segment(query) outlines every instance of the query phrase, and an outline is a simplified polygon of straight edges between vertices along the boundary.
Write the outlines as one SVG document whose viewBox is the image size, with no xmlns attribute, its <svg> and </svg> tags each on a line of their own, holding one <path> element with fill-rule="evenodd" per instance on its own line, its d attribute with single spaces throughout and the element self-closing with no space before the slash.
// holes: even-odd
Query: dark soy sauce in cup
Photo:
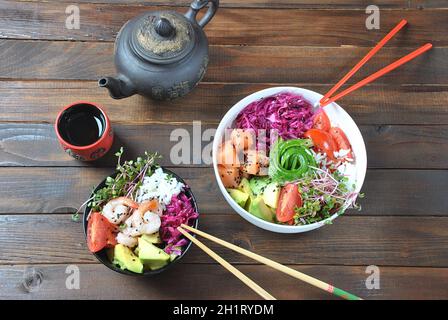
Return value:
<svg viewBox="0 0 448 320">
<path fill-rule="evenodd" d="M 99 138 L 103 135 L 106 125 L 106 120 L 103 114 L 99 109 L 92 105 L 86 104 L 78 104 L 66 109 L 61 116 L 58 123 L 58 130 L 62 138 L 69 143 L 76 146 L 87 146 L 92 144 L 99 140 Z"/>
</svg>

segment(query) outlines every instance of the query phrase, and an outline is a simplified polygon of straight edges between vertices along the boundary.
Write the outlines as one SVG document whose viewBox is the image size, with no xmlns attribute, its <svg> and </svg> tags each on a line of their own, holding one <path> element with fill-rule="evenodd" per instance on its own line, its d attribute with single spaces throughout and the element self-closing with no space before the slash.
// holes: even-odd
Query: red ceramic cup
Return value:
<svg viewBox="0 0 448 320">
<path fill-rule="evenodd" d="M 55 122 L 55 129 L 58 140 L 66 153 L 78 160 L 85 161 L 92 161 L 101 157 L 107 153 L 113 144 L 113 133 L 110 121 L 103 109 L 97 104 L 85 101 L 78 101 L 63 108 L 58 115 Z"/>
</svg>

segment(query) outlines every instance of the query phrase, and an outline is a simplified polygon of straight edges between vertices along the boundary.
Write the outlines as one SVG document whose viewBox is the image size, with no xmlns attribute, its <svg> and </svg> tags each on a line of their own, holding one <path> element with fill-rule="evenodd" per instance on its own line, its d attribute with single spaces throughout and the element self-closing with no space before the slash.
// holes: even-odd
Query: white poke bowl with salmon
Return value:
<svg viewBox="0 0 448 320">
<path fill-rule="evenodd" d="M 357 203 L 364 180 L 367 167 L 367 158 L 365 145 L 361 134 L 356 124 L 346 111 L 334 102 L 322 108 L 317 104 L 323 96 L 319 93 L 296 87 L 274 87 L 251 94 L 234 105 L 221 120 L 216 133 L 213 146 L 213 165 L 218 185 L 224 197 L 231 207 L 246 220 L 263 229 L 280 233 L 299 233 L 316 229 L 331 222 L 350 208 L 360 208 Z"/>
</svg>

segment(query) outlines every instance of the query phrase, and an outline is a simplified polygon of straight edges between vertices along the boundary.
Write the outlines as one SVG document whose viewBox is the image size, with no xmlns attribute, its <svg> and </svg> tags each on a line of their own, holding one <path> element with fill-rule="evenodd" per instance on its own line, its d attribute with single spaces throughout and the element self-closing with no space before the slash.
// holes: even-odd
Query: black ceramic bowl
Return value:
<svg viewBox="0 0 448 320">
<path fill-rule="evenodd" d="M 136 276 L 150 276 L 154 275 L 159 274 L 171 267 L 179 261 L 186 253 L 191 246 L 191 242 L 187 238 L 188 243 L 182 247 L 182 251 L 181 255 L 171 262 L 165 266 L 159 269 L 155 270 L 148 270 L 141 273 L 135 273 L 128 270 L 123 270 L 111 263 L 107 255 L 107 249 L 104 249 L 98 252 L 93 254 L 99 261 L 110 269 L 116 272 L 127 275 Z M 173 172 L 163 167 L 161 167 L 164 172 L 170 174 L 186 186 L 184 192 L 187 197 L 191 199 L 191 203 L 196 212 L 200 213 L 199 212 L 196 200 L 188 185 L 187 185 L 183 179 Z M 86 206 L 83 217 L 83 227 L 87 242 L 87 226 L 88 222 L 87 218 L 90 213 L 90 208 Z M 106 179 L 105 179 L 96 187 L 91 195 L 98 190 L 105 187 L 105 183 Z M 198 224 L 199 216 L 195 221 L 193 225 L 194 228 L 197 228 Z M 119 172 L 115 172 L 111 177 L 115 177 Z"/>
</svg>

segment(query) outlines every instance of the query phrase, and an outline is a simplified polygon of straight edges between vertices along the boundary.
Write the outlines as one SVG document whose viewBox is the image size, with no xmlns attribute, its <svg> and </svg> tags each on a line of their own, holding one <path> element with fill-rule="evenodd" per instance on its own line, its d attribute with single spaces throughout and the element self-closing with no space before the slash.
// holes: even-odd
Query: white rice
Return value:
<svg viewBox="0 0 448 320">
<path fill-rule="evenodd" d="M 143 183 L 139 188 L 137 193 L 136 200 L 139 204 L 140 203 L 147 200 L 157 199 L 163 208 L 164 210 L 166 205 L 170 203 L 173 196 L 176 196 L 183 191 L 185 185 L 177 180 L 176 178 L 172 177 L 168 174 L 163 172 L 162 168 L 158 168 L 151 176 L 147 176 L 143 179 Z"/>
</svg>

